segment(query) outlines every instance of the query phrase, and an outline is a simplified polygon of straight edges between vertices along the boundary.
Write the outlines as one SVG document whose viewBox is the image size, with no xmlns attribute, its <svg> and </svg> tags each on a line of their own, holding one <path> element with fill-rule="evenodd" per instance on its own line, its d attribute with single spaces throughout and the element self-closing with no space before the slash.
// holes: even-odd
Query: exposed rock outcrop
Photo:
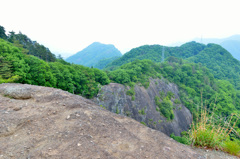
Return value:
<svg viewBox="0 0 240 159">
<path fill-rule="evenodd" d="M 151 129 L 130 118 L 115 114 L 103 109 L 92 102 L 80 96 L 74 95 L 58 89 L 36 86 L 17 84 L 0 84 L 0 159 L 4 159 L 49 158 L 60 159 L 58 158 L 77 159 L 94 158 L 105 159 L 109 158 L 139 159 L 144 158 L 179 159 L 198 158 L 196 159 L 208 158 L 206 153 L 198 152 L 190 147 L 176 142 L 161 132 Z M 226 158 L 226 154 L 217 154 L 210 158 Z M 25 94 L 23 99 L 22 94 Z"/>
<path fill-rule="evenodd" d="M 190 112 L 184 105 L 180 104 L 174 104 L 176 99 L 180 101 L 179 97 L 179 93 L 177 85 L 170 83 L 164 79 L 150 79 L 150 83 L 148 88 L 146 90 L 143 86 L 135 85 L 134 89 L 135 93 L 135 98 L 133 101 L 131 96 L 125 94 L 130 88 L 120 84 L 114 83 L 110 83 L 109 85 L 103 86 L 97 97 L 93 100 L 96 104 L 100 105 L 113 112 L 128 116 L 140 122 L 144 123 L 148 126 L 154 129 L 159 130 L 164 133 L 168 135 L 172 133 L 179 136 L 182 131 L 186 131 L 189 127 L 192 121 L 192 116 Z M 165 96 L 168 92 L 172 92 L 175 96 L 171 99 L 174 109 L 174 119 L 170 121 L 165 118 L 160 112 L 156 110 L 157 106 L 155 100 L 155 96 L 160 96 L 159 92 L 164 92 Z"/>
</svg>

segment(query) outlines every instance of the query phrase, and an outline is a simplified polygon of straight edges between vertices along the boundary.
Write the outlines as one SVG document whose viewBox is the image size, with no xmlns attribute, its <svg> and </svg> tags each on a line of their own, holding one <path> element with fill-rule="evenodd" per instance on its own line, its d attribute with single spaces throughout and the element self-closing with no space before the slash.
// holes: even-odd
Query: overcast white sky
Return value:
<svg viewBox="0 0 240 159">
<path fill-rule="evenodd" d="M 239 18 L 240 14 L 240 0 L 63 0 L 0 0 L 1 9 L 0 10 L 0 24 L 8 31 L 22 32 L 33 40 L 35 40 L 49 48 L 53 53 L 60 54 L 65 58 L 79 51 L 96 41 L 108 44 L 114 44 L 123 54 L 127 50 L 145 44 L 155 44 L 168 45 L 180 41 L 188 41 L 197 37 L 210 38 L 224 38 L 236 34 L 240 34 L 240 22 Z"/>
</svg>

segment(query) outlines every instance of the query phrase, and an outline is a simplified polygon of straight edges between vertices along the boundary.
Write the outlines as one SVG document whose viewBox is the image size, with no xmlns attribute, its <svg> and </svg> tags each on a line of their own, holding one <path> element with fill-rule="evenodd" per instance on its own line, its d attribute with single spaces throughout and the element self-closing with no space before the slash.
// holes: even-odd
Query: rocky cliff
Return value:
<svg viewBox="0 0 240 159">
<path fill-rule="evenodd" d="M 167 159 L 189 159 L 195 158 L 199 159 L 208 158 L 214 158 L 218 159 L 225 158 L 236 158 L 220 152 L 208 152 L 198 149 L 194 149 L 188 146 L 178 143 L 159 131 L 154 130 L 147 127 L 130 118 L 112 113 L 96 105 L 92 102 L 80 96 L 71 94 L 61 90 L 52 88 L 28 85 L 16 84 L 0 84 L 0 159 L 25 159 L 36 158 L 47 159 L 51 158 L 56 159 L 64 158 L 71 159 L 116 159 L 120 158 L 129 159 L 156 158 Z"/>
<path fill-rule="evenodd" d="M 120 84 L 114 83 L 108 84 L 110 85 L 103 86 L 97 97 L 93 101 L 99 105 L 113 112 L 128 116 L 154 129 L 159 130 L 164 133 L 168 135 L 172 133 L 179 136 L 182 131 L 186 131 L 189 127 L 192 121 L 192 117 L 190 112 L 185 106 L 181 104 L 179 97 L 179 91 L 177 85 L 170 83 L 164 79 L 150 79 L 150 83 L 148 88 L 146 90 L 143 86 L 135 85 L 134 90 L 136 96 L 127 95 L 127 91 L 131 88 Z M 163 115 L 160 111 L 157 111 L 158 107 L 156 103 L 156 97 L 159 97 L 161 93 L 165 96 L 169 93 L 170 92 L 174 95 L 171 99 L 173 110 L 174 116 L 173 120 L 169 120 L 165 117 Z"/>
</svg>

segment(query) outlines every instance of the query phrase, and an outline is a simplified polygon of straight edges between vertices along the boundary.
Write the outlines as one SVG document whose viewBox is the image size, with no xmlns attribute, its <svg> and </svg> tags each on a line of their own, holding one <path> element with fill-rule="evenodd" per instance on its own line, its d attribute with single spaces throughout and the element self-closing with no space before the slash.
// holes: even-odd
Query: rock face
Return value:
<svg viewBox="0 0 240 159">
<path fill-rule="evenodd" d="M 154 130 L 147 127 L 130 118 L 112 113 L 96 105 L 91 101 L 58 89 L 36 86 L 17 84 L 0 84 L 0 159 L 15 159 L 38 158 L 47 159 L 51 158 L 56 159 L 80 159 L 101 159 L 116 159 L 120 158 L 129 159 L 156 158 L 167 159 L 188 159 L 217 158 L 215 159 L 230 157 L 225 154 L 220 153 L 211 153 L 210 157 L 204 151 L 192 149 L 191 147 L 178 143 L 159 131 Z"/>
<path fill-rule="evenodd" d="M 172 140 L 164 134 L 155 130 L 148 128 L 132 119 L 115 114 L 103 109 L 92 102 L 79 96 L 70 94 L 70 93 L 56 89 L 44 87 L 16 84 L 1 84 L 0 87 L 0 148 L 0 158 L 147 158 L 195 158 L 202 157 L 189 147 L 178 143 Z M 18 98 L 23 94 L 29 98 Z"/>
<path fill-rule="evenodd" d="M 173 102 L 177 99 L 180 102 L 179 96 L 179 92 L 176 84 L 170 83 L 164 79 L 150 79 L 150 85 L 146 90 L 143 86 L 135 85 L 134 89 L 135 93 L 135 100 L 132 100 L 132 96 L 126 95 L 126 93 L 130 88 L 120 84 L 114 83 L 104 86 L 99 93 L 97 98 L 93 100 L 96 104 L 100 105 L 113 112 L 128 116 L 140 122 L 144 123 L 148 126 L 154 129 L 159 130 L 164 133 L 168 135 L 172 133 L 179 136 L 182 131 L 186 131 L 189 127 L 192 121 L 192 116 L 190 112 L 184 105 L 180 104 L 176 104 Z M 173 109 L 174 113 L 174 119 L 170 121 L 165 118 L 160 112 L 156 110 L 157 106 L 155 102 L 155 96 L 160 96 L 158 92 L 163 92 L 167 95 L 167 92 L 171 92 L 175 95 L 171 100 L 174 108 L 176 109 Z"/>
</svg>

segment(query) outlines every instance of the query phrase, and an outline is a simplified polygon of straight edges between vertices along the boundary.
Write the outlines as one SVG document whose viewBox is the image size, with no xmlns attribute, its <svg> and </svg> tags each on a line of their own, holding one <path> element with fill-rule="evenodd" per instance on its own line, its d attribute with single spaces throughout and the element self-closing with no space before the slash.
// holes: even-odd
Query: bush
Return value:
<svg viewBox="0 0 240 159">
<path fill-rule="evenodd" d="M 142 124 L 146 126 L 148 125 L 146 123 L 142 121 L 143 122 L 139 122 Z"/>
<path fill-rule="evenodd" d="M 141 115 L 146 115 L 144 108 L 143 108 L 137 112 L 140 114 Z"/>
<path fill-rule="evenodd" d="M 180 100 L 178 99 L 177 99 L 173 102 L 176 104 L 181 104 Z"/>
<path fill-rule="evenodd" d="M 193 145 L 201 147 L 204 147 L 216 149 L 222 149 L 230 151 L 229 147 L 235 146 L 234 145 L 230 146 L 233 142 L 228 141 L 229 139 L 229 135 L 232 131 L 236 123 L 237 122 L 234 122 L 232 127 L 230 128 L 222 126 L 220 120 L 218 124 L 215 120 L 215 123 L 214 120 L 213 115 L 210 116 L 207 112 L 206 108 L 205 110 L 201 110 L 200 119 L 196 124 L 193 123 L 189 132 L 189 138 Z M 237 152 L 240 150 L 239 145 L 232 149 L 232 152 Z M 232 115 L 227 125 L 229 126 L 231 122 L 233 115 Z M 234 149 L 238 149 L 238 151 L 236 150 Z"/>
<path fill-rule="evenodd" d="M 238 142 L 234 140 L 235 141 L 228 140 L 224 142 L 222 146 L 223 150 L 233 155 L 239 155 L 240 150 L 240 146 Z"/>
<path fill-rule="evenodd" d="M 184 136 L 182 137 L 173 135 L 175 134 L 173 132 L 170 136 L 170 137 L 179 142 L 186 145 L 190 145 L 190 142 L 188 138 Z"/>
</svg>

